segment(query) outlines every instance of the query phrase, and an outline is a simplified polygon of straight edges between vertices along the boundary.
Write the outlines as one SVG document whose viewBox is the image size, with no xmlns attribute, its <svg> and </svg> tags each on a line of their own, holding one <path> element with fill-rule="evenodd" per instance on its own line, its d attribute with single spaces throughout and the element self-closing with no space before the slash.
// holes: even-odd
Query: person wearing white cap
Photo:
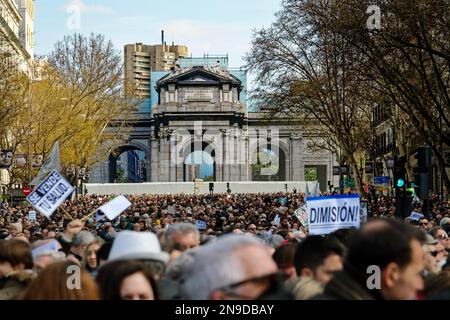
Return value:
<svg viewBox="0 0 450 320">
<path fill-rule="evenodd" d="M 236 234 L 224 236 L 215 241 L 198 248 L 193 254 L 194 261 L 183 272 L 182 292 L 184 297 L 191 300 L 217 300 L 238 299 L 255 300 L 273 289 L 276 282 L 277 267 L 270 254 L 268 248 L 252 236 L 236 235 Z"/>
<path fill-rule="evenodd" d="M 115 239 L 108 258 L 108 261 L 117 260 L 135 259 L 142 260 L 150 260 L 159 261 L 163 263 L 167 263 L 169 256 L 167 253 L 162 251 L 156 235 L 150 232 L 135 232 L 126 230 L 119 232 Z"/>
</svg>

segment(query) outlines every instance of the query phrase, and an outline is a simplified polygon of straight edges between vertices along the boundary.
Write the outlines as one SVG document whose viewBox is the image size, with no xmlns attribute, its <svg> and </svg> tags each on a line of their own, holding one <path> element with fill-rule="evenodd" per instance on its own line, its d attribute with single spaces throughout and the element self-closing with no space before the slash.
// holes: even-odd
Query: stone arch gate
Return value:
<svg viewBox="0 0 450 320">
<path fill-rule="evenodd" d="M 184 182 L 186 178 L 184 164 L 187 155 L 191 152 L 197 150 L 205 151 L 213 156 L 215 181 L 252 181 L 253 153 L 263 149 L 274 150 L 283 163 L 279 164 L 280 176 L 287 181 L 303 181 L 305 164 L 318 159 L 327 165 L 327 179 L 332 180 L 333 157 L 329 154 L 311 155 L 305 153 L 305 143 L 309 134 L 289 119 L 268 119 L 265 112 L 248 112 L 246 105 L 240 102 L 242 87 L 241 81 L 226 71 L 219 68 L 201 67 L 194 67 L 173 71 L 157 82 L 158 104 L 152 107 L 151 113 L 139 115 L 138 119 L 130 122 L 128 143 L 116 146 L 119 150 L 138 149 L 145 152 L 147 161 L 147 182 Z M 95 166 L 91 175 L 91 182 L 109 182 L 113 172 L 110 157 Z"/>
</svg>

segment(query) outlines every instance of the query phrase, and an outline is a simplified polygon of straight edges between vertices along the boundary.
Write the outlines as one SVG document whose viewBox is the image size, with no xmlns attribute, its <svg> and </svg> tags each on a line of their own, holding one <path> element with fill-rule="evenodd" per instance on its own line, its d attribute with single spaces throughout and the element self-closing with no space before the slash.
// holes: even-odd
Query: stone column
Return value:
<svg viewBox="0 0 450 320">
<path fill-rule="evenodd" d="M 151 138 L 150 136 L 151 149 L 151 153 L 150 170 L 149 174 L 151 178 L 150 182 L 159 182 L 159 161 L 160 143 L 159 139 L 156 138 L 154 134 L 153 128 L 152 127 Z"/>
<path fill-rule="evenodd" d="M 164 128 L 160 130 L 160 139 L 159 172 L 159 182 L 169 182 L 169 163 L 170 159 L 169 150 L 169 144 L 168 137 L 170 136 L 168 128 Z"/>
<path fill-rule="evenodd" d="M 221 182 L 223 178 L 223 130 L 219 130 L 219 131 L 214 141 L 214 145 L 215 157 L 214 159 L 215 163 L 215 179 L 217 182 Z"/>
<path fill-rule="evenodd" d="M 169 155 L 169 181 L 172 182 L 176 182 L 176 160 L 177 162 L 176 155 L 176 148 L 177 136 L 176 132 L 172 131 L 168 134 L 170 134 L 169 139 L 169 151 L 168 149 Z"/>
<path fill-rule="evenodd" d="M 223 133 L 223 159 L 222 163 L 223 171 L 223 177 L 222 181 L 227 182 L 230 180 L 230 157 L 229 152 L 230 152 L 229 148 L 230 144 L 230 139 L 229 141 L 230 133 L 226 129 Z"/>
<path fill-rule="evenodd" d="M 298 132 L 291 132 L 291 140 L 292 148 L 290 152 L 292 153 L 291 160 L 291 175 L 293 181 L 304 181 L 304 168 L 302 152 L 302 134 Z"/>
<path fill-rule="evenodd" d="M 177 132 L 175 132 L 176 138 L 177 147 L 176 150 L 177 154 L 176 155 L 177 159 L 176 166 L 176 182 L 183 182 L 184 176 L 183 178 L 184 170 L 184 160 L 186 159 L 183 159 L 184 154 L 180 144 L 182 143 L 182 136 Z M 180 157 L 180 152 L 182 153 Z"/>
<path fill-rule="evenodd" d="M 249 140 L 248 136 L 245 132 L 241 137 L 239 141 L 240 141 L 240 148 L 239 152 L 240 156 L 240 162 L 239 166 L 240 170 L 240 180 L 243 181 L 249 181 L 249 177 L 248 176 L 251 164 L 248 158 L 249 156 L 249 152 L 248 148 L 249 144 Z"/>
</svg>

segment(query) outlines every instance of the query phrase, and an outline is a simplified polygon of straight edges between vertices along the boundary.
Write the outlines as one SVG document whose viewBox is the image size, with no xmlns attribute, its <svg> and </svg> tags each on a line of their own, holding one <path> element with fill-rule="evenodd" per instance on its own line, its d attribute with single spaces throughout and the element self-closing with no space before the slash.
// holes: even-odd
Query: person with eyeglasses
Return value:
<svg viewBox="0 0 450 320">
<path fill-rule="evenodd" d="M 269 248 L 252 235 L 242 235 L 230 234 L 221 237 L 216 241 L 198 248 L 192 255 L 193 261 L 183 272 L 181 290 L 184 298 L 191 300 L 247 300 L 270 299 L 291 299 L 292 297 L 284 288 L 283 281 L 277 271 L 277 265 L 271 256 Z"/>
<path fill-rule="evenodd" d="M 434 274 L 438 272 L 438 264 L 437 253 L 436 245 L 438 244 L 438 240 L 437 240 L 432 236 L 430 234 L 426 234 L 426 238 L 425 242 L 422 247 L 424 252 L 424 269 L 423 274 L 424 276 L 428 276 L 430 274 Z"/>
<path fill-rule="evenodd" d="M 445 230 L 441 227 L 434 227 L 430 232 L 430 234 L 440 242 L 448 253 L 450 250 L 450 238 Z"/>
<path fill-rule="evenodd" d="M 425 231 L 428 232 L 432 227 L 432 226 L 428 219 L 426 218 L 421 218 L 418 223 L 419 227 L 420 228 Z"/>
</svg>

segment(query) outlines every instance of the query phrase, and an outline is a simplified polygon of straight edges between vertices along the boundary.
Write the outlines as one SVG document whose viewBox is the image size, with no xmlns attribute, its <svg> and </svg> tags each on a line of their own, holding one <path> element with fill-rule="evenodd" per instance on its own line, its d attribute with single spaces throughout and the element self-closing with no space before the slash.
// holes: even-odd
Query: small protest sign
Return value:
<svg viewBox="0 0 450 320">
<path fill-rule="evenodd" d="M 306 203 L 308 215 L 309 229 L 309 234 L 314 235 L 319 235 L 328 234 L 339 229 L 355 227 L 356 228 L 360 228 L 360 200 L 359 195 L 355 194 L 353 195 L 335 195 L 331 196 L 307 198 Z"/>
<path fill-rule="evenodd" d="M 410 216 L 409 218 L 414 221 L 419 221 L 422 217 L 423 219 L 424 215 L 420 213 L 418 213 L 414 211 L 413 211 Z"/>
<path fill-rule="evenodd" d="M 36 211 L 29 211 L 28 215 L 28 219 L 32 222 L 35 222 L 36 220 Z"/>
<path fill-rule="evenodd" d="M 306 206 L 305 204 L 300 207 L 294 212 L 294 216 L 298 219 L 301 225 L 305 227 L 308 227 L 308 215 Z"/>
<path fill-rule="evenodd" d="M 130 207 L 131 203 L 125 196 L 121 195 L 98 208 L 97 212 L 99 212 L 104 213 L 109 220 L 113 220 L 124 211 Z"/>
<path fill-rule="evenodd" d="M 361 201 L 361 213 L 360 217 L 361 223 L 363 223 L 367 222 L 368 216 L 368 202 L 366 201 Z"/>
<path fill-rule="evenodd" d="M 74 188 L 69 182 L 54 169 L 39 185 L 26 199 L 31 203 L 34 208 L 42 214 L 49 218 L 53 213 L 66 199 L 69 195 L 73 192 Z"/>
<path fill-rule="evenodd" d="M 207 229 L 207 225 L 205 221 L 201 220 L 196 220 L 195 225 L 198 230 L 205 230 Z"/>
</svg>

